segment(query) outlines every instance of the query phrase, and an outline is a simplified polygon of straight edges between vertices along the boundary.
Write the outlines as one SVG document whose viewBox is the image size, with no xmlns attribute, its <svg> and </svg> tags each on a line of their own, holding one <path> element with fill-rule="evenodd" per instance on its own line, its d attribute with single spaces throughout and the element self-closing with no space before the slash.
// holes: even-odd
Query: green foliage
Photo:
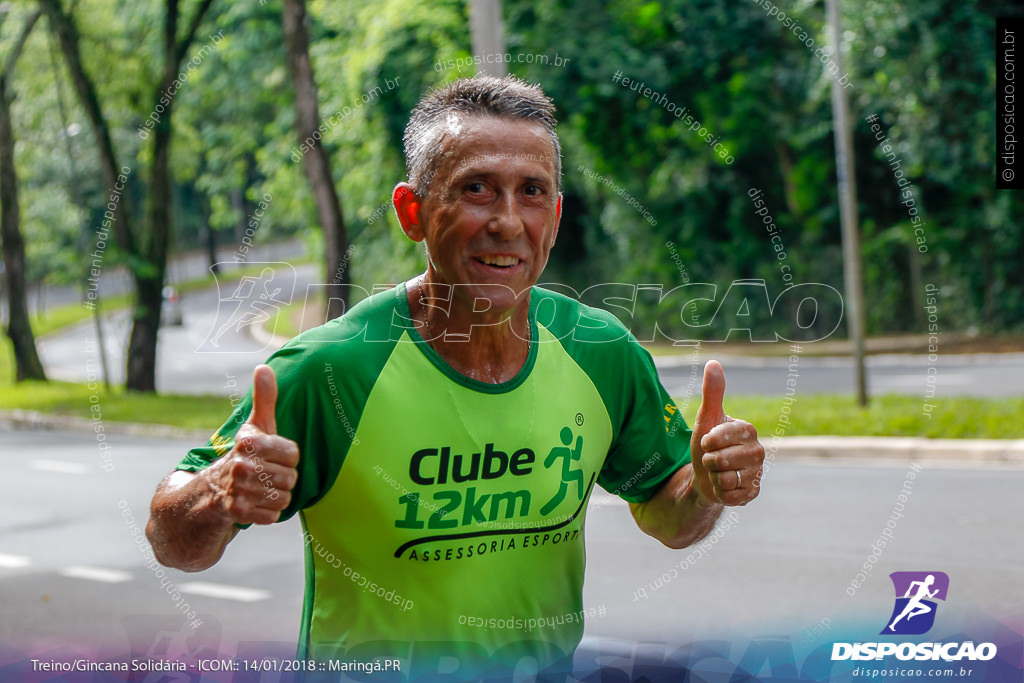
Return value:
<svg viewBox="0 0 1024 683">
<path fill-rule="evenodd" d="M 450 0 L 425 4 L 391 0 L 369 4 L 348 0 L 341 2 L 317 2 L 310 9 L 322 25 L 320 32 L 314 35 L 314 65 L 321 88 L 321 119 L 340 113 L 342 121 L 324 137 L 332 158 L 353 248 L 351 264 L 353 282 L 367 286 L 377 283 L 396 283 L 423 269 L 422 248 L 405 238 L 389 205 L 394 184 L 406 178 L 401 137 L 410 112 L 426 90 L 454 77 L 431 68 L 440 60 L 469 48 L 465 3 Z"/>
<path fill-rule="evenodd" d="M 663 245 L 670 240 L 677 245 L 691 280 L 727 285 L 737 278 L 764 278 L 772 295 L 783 286 L 769 239 L 746 195 L 749 188 L 761 189 L 781 236 L 796 282 L 823 282 L 843 291 L 828 75 L 818 55 L 756 3 L 666 2 L 566 2 L 555 7 L 532 0 L 508 1 L 510 44 L 523 51 L 554 50 L 571 61 L 564 67 L 529 65 L 513 71 L 542 84 L 559 105 L 566 151 L 566 195 L 579 197 L 582 212 L 564 217 L 562 231 L 583 233 L 589 283 L 604 280 L 678 284 L 681 278 Z M 844 3 L 842 55 L 854 86 L 849 90 L 855 135 L 869 333 L 922 330 L 923 283 L 940 285 L 942 320 L 955 329 L 1021 330 L 1024 308 L 1024 237 L 1019 227 L 1021 194 L 994 190 L 993 17 L 1015 13 L 1010 3 Z M 926 222 L 927 252 L 918 252 L 913 226 L 894 176 L 864 118 L 877 113 L 900 158 Z M 821 47 L 829 42 L 821 6 L 800 1 L 775 3 Z M 719 138 L 736 160 L 725 165 L 698 135 L 669 113 L 669 104 L 684 108 Z M 653 227 L 611 187 L 594 183 L 577 171 L 578 164 L 607 176 L 647 208 L 658 221 Z M 611 80 L 618 72 L 655 92 L 648 98 Z M 720 334 L 726 321 L 716 320 L 709 334 Z M 637 317 L 647 320 L 653 312 L 638 305 Z M 555 269 L 570 267 L 564 254 Z"/>
</svg>

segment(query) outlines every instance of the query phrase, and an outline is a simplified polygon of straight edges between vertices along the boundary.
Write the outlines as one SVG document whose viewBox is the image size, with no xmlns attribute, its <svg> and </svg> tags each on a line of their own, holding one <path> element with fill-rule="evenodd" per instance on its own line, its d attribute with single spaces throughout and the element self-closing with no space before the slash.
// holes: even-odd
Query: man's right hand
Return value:
<svg viewBox="0 0 1024 683">
<path fill-rule="evenodd" d="M 235 445 L 227 455 L 217 460 L 203 473 L 225 515 L 237 524 L 270 524 L 277 521 L 281 513 L 289 504 L 292 490 L 298 479 L 297 466 L 299 459 L 299 450 L 296 442 L 276 434 L 275 410 L 277 394 L 276 376 L 268 365 L 260 365 L 254 370 L 252 409 L 248 419 L 237 432 Z"/>
</svg>

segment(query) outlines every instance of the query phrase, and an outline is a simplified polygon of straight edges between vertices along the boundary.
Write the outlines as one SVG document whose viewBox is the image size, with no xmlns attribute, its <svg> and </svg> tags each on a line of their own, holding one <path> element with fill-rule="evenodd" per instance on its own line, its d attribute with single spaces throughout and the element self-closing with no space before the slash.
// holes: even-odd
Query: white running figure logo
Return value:
<svg viewBox="0 0 1024 683">
<path fill-rule="evenodd" d="M 929 587 L 933 585 L 935 581 L 934 575 L 929 574 L 924 581 L 917 581 L 911 582 L 906 593 L 903 597 L 910 598 L 904 609 L 889 626 L 889 630 L 894 631 L 895 624 L 906 616 L 908 622 L 912 617 L 930 612 L 933 609 L 921 600 L 926 597 L 934 597 L 939 591 L 938 587 L 933 591 L 929 591 Z M 910 597 L 916 585 L 918 588 L 916 594 Z"/>
<path fill-rule="evenodd" d="M 277 298 L 283 290 L 280 286 L 271 291 L 269 286 L 274 280 L 276 274 L 274 269 L 269 266 L 263 269 L 259 277 L 247 276 L 241 279 L 231 297 L 221 299 L 220 304 L 235 304 L 234 310 L 229 313 L 227 320 L 209 340 L 212 347 L 219 348 L 221 336 L 232 329 L 238 333 L 244 326 L 264 323 L 269 320 L 274 313 L 289 302 Z M 262 293 L 258 289 L 257 285 L 262 285 Z"/>
</svg>

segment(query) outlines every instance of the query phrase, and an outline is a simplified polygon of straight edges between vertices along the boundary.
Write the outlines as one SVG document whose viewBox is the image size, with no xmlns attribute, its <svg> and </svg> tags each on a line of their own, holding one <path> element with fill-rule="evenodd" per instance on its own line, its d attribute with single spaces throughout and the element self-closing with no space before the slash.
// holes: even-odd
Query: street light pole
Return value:
<svg viewBox="0 0 1024 683">
<path fill-rule="evenodd" d="M 848 317 L 848 327 L 854 354 L 858 404 L 864 408 L 868 402 L 865 367 L 865 319 L 856 189 L 855 170 L 848 100 L 844 87 L 833 76 L 831 86 L 838 192 L 839 196 L 844 268 L 844 279 Z M 840 18 L 838 0 L 826 0 L 829 27 L 832 38 L 833 58 L 839 73 L 844 73 L 842 65 Z"/>
<path fill-rule="evenodd" d="M 481 58 L 477 73 L 500 77 L 507 75 L 507 67 L 503 58 L 505 53 L 502 7 L 501 0 L 470 0 L 470 24 L 474 56 Z M 500 55 L 500 59 L 495 58 Z"/>
</svg>

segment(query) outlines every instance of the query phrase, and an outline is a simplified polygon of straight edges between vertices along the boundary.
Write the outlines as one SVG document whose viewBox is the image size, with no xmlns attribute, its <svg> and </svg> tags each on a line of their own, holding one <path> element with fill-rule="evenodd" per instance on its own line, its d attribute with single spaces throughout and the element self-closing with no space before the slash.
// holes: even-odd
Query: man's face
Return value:
<svg viewBox="0 0 1024 683">
<path fill-rule="evenodd" d="M 543 126 L 534 122 L 477 116 L 464 116 L 449 121 L 447 154 L 435 174 L 419 214 L 434 281 L 454 285 L 474 285 L 456 287 L 456 296 L 472 304 L 474 297 L 491 299 L 490 312 L 505 312 L 515 307 L 517 296 L 534 285 L 544 269 L 557 231 L 560 209 L 553 146 Z"/>
</svg>

